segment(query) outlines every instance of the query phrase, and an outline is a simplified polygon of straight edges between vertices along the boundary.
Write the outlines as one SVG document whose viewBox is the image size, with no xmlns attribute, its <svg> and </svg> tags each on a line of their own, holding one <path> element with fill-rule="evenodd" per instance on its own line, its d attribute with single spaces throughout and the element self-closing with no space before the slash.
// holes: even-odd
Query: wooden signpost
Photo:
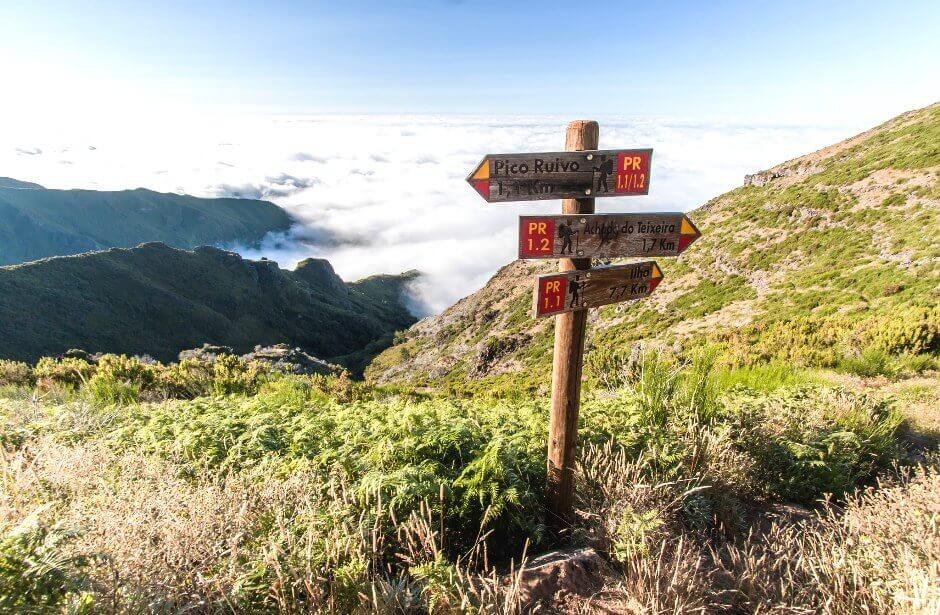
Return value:
<svg viewBox="0 0 940 615">
<path fill-rule="evenodd" d="M 609 214 L 545 216 L 521 216 L 519 224 L 519 259 L 550 259 L 568 256 L 603 258 L 656 256 L 678 256 L 701 234 L 691 221 L 682 213 L 640 213 L 636 214 Z"/>
<path fill-rule="evenodd" d="M 662 272 L 655 261 L 590 269 L 586 271 L 574 271 L 563 273 L 542 275 L 537 278 L 533 298 L 533 312 L 536 317 L 550 316 L 566 312 L 611 304 L 645 297 L 652 293 L 662 279 Z"/>
<path fill-rule="evenodd" d="M 656 261 L 591 268 L 591 258 L 679 256 L 701 233 L 683 213 L 647 213 L 594 215 L 595 197 L 642 195 L 649 192 L 651 149 L 598 150 L 599 128 L 595 121 L 574 121 L 567 126 L 566 152 L 529 154 L 487 155 L 466 180 L 489 203 L 562 198 L 562 215 L 520 217 L 519 258 L 532 259 L 559 258 L 559 273 L 537 277 L 532 305 L 536 317 L 555 316 L 555 327 L 547 467 L 548 473 L 547 501 L 548 521 L 560 535 L 568 530 L 573 520 L 575 458 L 587 309 L 649 296 L 664 277 Z"/>
<path fill-rule="evenodd" d="M 488 203 L 498 202 L 592 197 L 607 197 L 648 194 L 652 149 L 604 150 L 527 154 L 487 155 L 474 171 L 466 179 Z"/>
</svg>

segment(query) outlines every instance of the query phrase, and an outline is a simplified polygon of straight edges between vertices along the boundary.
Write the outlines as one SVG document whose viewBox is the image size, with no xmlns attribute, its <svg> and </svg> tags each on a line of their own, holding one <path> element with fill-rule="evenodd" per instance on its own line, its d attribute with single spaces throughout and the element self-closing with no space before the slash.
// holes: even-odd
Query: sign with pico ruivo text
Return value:
<svg viewBox="0 0 940 615">
<path fill-rule="evenodd" d="M 701 234 L 691 221 L 683 213 L 637 213 L 633 214 L 597 214 L 542 216 L 521 216 L 519 220 L 519 259 L 543 259 L 584 257 L 607 258 L 653 256 L 678 256 Z"/>
<path fill-rule="evenodd" d="M 488 203 L 498 202 L 639 195 L 648 195 L 652 149 L 604 150 L 524 154 L 487 155 L 466 180 Z"/>
<path fill-rule="evenodd" d="M 655 260 L 637 263 L 542 275 L 537 278 L 533 300 L 533 308 L 535 316 L 540 317 L 621 302 L 648 296 L 662 280 L 663 275 Z"/>
</svg>

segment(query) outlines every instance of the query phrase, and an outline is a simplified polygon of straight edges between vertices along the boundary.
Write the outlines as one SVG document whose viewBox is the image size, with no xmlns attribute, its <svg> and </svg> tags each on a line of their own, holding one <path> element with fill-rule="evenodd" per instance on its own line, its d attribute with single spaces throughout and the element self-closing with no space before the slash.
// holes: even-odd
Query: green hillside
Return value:
<svg viewBox="0 0 940 615">
<path fill-rule="evenodd" d="M 115 249 L 0 268 L 0 358 L 33 361 L 44 355 L 56 355 L 74 347 L 90 351 L 149 355 L 162 360 L 174 359 L 179 351 L 206 343 L 228 345 L 243 353 L 257 344 L 290 343 L 324 359 L 343 360 L 354 368 L 363 362 L 362 349 L 375 344 L 415 322 L 400 300 L 405 284 L 417 274 L 412 272 L 396 276 L 378 276 L 349 284 L 343 283 L 326 260 L 308 258 L 294 271 L 281 270 L 274 261 L 246 261 L 236 254 L 207 246 L 186 252 L 160 243 L 147 243 L 132 249 Z"/>
<path fill-rule="evenodd" d="M 45 189 L 38 185 L 0 177 L 0 265 L 14 264 L 52 256 L 75 254 L 112 247 L 131 247 L 147 241 L 159 241 L 175 247 L 188 248 L 225 242 L 254 243 L 269 232 L 286 230 L 292 222 L 285 211 L 270 202 L 235 198 L 207 199 L 183 195 L 159 193 L 143 189 L 119 191 L 67 190 Z"/>
<path fill-rule="evenodd" d="M 940 248 L 940 103 L 901 116 L 858 136 L 747 178 L 744 186 L 716 198 L 689 214 L 704 235 L 679 259 L 660 259 L 666 278 L 649 300 L 606 307 L 591 313 L 586 370 L 590 379 L 627 360 L 636 342 L 659 344 L 681 352 L 707 341 L 723 346 L 725 360 L 740 365 L 776 360 L 817 367 L 854 366 L 855 371 L 878 370 L 899 357 L 916 362 L 936 354 L 940 337 L 938 282 Z M 556 265 L 518 261 L 504 267 L 484 288 L 438 315 L 419 322 L 373 362 L 366 375 L 378 381 L 408 381 L 475 390 L 519 390 L 520 380 L 530 388 L 545 388 L 550 372 L 553 319 L 535 320 L 530 315 L 532 276 Z"/>
</svg>

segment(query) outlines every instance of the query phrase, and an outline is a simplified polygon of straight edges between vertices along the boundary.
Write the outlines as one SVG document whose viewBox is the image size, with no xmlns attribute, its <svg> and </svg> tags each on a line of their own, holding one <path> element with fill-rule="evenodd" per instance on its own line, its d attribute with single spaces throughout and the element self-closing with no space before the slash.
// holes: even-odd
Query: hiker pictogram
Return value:
<svg viewBox="0 0 940 615">
<path fill-rule="evenodd" d="M 572 229 L 571 222 L 566 220 L 558 226 L 558 237 L 562 239 L 562 243 L 561 254 L 572 254 L 573 252 L 572 238 L 577 232 Z"/>
<path fill-rule="evenodd" d="M 608 183 L 608 178 L 614 173 L 614 163 L 612 159 L 605 156 L 601 156 L 601 163 L 597 166 L 593 167 L 593 171 L 598 175 L 596 192 L 609 192 L 610 190 Z"/>
<path fill-rule="evenodd" d="M 568 281 L 569 300 L 568 305 L 570 307 L 577 307 L 580 305 L 581 301 L 580 295 L 581 285 L 576 278 Z"/>
</svg>

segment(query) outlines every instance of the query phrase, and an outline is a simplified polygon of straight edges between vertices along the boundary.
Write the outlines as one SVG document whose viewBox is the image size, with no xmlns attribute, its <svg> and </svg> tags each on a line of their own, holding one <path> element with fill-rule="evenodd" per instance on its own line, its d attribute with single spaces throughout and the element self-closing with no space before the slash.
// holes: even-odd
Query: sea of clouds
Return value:
<svg viewBox="0 0 940 615">
<path fill-rule="evenodd" d="M 246 115 L 237 117 L 162 118 L 128 117 L 116 125 L 22 126 L 10 122 L 0 134 L 0 174 L 50 187 L 110 190 L 142 187 L 165 192 L 267 199 L 285 208 L 298 222 L 290 232 L 271 235 L 257 246 L 227 246 L 251 258 L 266 256 L 287 269 L 309 256 L 327 257 L 344 280 L 414 269 L 425 273 L 413 291 L 417 314 L 435 313 L 482 286 L 497 269 L 515 257 L 518 215 L 559 211 L 558 201 L 487 205 L 463 180 L 486 153 L 557 151 L 564 148 L 565 118 L 545 117 Z M 601 118 L 601 148 L 654 147 L 650 195 L 598 200 L 598 212 L 631 211 L 687 211 L 742 183 L 743 176 L 857 133 L 857 126 L 810 126 L 737 124 L 648 117 L 640 118 Z"/>
</svg>

